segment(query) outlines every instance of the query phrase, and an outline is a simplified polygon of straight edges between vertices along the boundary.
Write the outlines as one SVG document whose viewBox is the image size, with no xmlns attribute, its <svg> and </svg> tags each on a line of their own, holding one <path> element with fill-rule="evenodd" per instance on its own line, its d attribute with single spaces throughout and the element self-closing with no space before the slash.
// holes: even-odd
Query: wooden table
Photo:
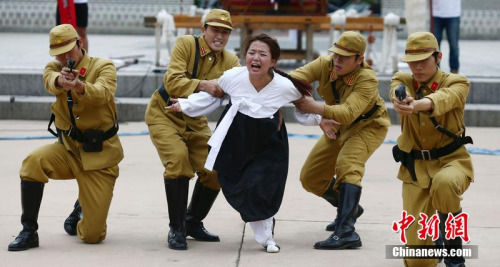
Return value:
<svg viewBox="0 0 500 267">
<path fill-rule="evenodd" d="M 283 49 L 281 52 L 281 58 L 288 59 L 305 59 L 309 62 L 313 60 L 313 32 L 320 30 L 331 30 L 330 16 L 309 16 L 271 15 L 232 15 L 233 27 L 241 29 L 240 42 L 240 49 L 244 47 L 246 39 L 250 36 L 254 30 L 269 29 L 296 29 L 306 32 L 306 47 L 304 51 L 302 48 L 302 42 L 300 33 L 298 37 L 296 49 L 287 50 Z M 342 27 L 336 24 L 335 29 L 343 31 L 346 30 L 369 31 L 382 31 L 384 28 L 382 17 L 361 17 L 357 18 L 346 18 L 346 24 Z M 174 15 L 174 20 L 177 28 L 201 28 L 201 16 L 189 16 L 184 14 Z M 156 27 L 157 40 L 159 40 L 160 33 L 155 17 L 145 17 L 144 22 L 146 27 Z M 401 23 L 405 23 L 403 18 Z M 243 59 L 243 54 L 239 56 Z"/>
<path fill-rule="evenodd" d="M 240 51 L 244 47 L 246 40 L 255 30 L 268 29 L 291 29 L 304 30 L 306 33 L 306 47 L 303 51 L 300 35 L 298 40 L 296 49 L 288 50 L 282 49 L 281 58 L 292 59 L 305 59 L 308 61 L 313 61 L 313 34 L 314 30 L 320 30 L 321 25 L 329 25 L 331 19 L 326 16 L 292 16 L 270 15 L 235 15 L 230 18 L 232 18 L 233 26 L 241 29 L 240 40 Z M 201 28 L 201 16 L 190 16 L 181 14 L 179 15 L 174 15 L 174 19 L 176 28 Z M 156 26 L 156 21 L 154 17 L 147 17 L 145 20 L 145 26 Z M 239 56 L 243 59 L 243 54 Z"/>
<path fill-rule="evenodd" d="M 233 25 L 237 28 L 241 28 L 240 41 L 240 48 L 244 47 L 246 39 L 251 35 L 254 30 L 269 29 L 294 29 L 306 31 L 306 46 L 305 51 L 301 49 L 302 44 L 300 34 L 298 37 L 297 48 L 292 50 L 282 50 L 281 58 L 296 59 L 305 59 L 309 62 L 313 60 L 313 34 L 314 30 L 319 30 L 321 24 L 330 23 L 330 18 L 326 16 L 305 16 L 261 15 L 236 15 L 232 17 Z"/>
</svg>

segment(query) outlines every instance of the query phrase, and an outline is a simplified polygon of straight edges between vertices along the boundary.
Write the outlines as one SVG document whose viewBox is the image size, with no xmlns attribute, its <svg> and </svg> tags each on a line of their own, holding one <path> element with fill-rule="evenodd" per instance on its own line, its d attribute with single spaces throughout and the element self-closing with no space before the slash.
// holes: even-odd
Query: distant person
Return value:
<svg viewBox="0 0 500 267">
<path fill-rule="evenodd" d="M 110 60 L 89 56 L 82 47 L 77 32 L 71 24 L 62 24 L 51 29 L 49 38 L 50 46 L 49 54 L 57 59 L 46 65 L 43 75 L 43 80 L 46 90 L 57 98 L 50 108 L 53 114 L 49 126 L 53 121 L 57 130 L 58 142 L 45 145 L 31 152 L 23 161 L 20 171 L 21 201 L 22 209 L 21 222 L 23 229 L 8 247 L 9 251 L 25 250 L 39 246 L 38 229 L 38 216 L 44 188 L 49 179 L 60 180 L 76 179 L 78 186 L 81 205 L 75 234 L 86 243 L 98 243 L 105 239 L 107 231 L 106 222 L 116 180 L 119 174 L 118 164 L 123 158 L 123 150 L 118 136 L 117 113 L 114 96 L 116 89 L 116 68 Z"/>
<path fill-rule="evenodd" d="M 445 29 L 449 47 L 449 65 L 451 73 L 459 73 L 459 41 L 460 27 L 461 5 L 461 0 L 436 0 L 432 2 L 433 32 L 437 40 L 439 47 L 443 36 L 443 32 Z"/>
<path fill-rule="evenodd" d="M 73 0 L 75 9 L 76 19 L 76 30 L 80 38 L 83 47 L 88 53 L 88 41 L 86 29 L 88 25 L 88 0 Z M 61 18 L 59 10 L 59 0 L 56 11 L 56 25 L 61 25 Z M 66 24 L 67 22 L 62 21 Z"/>
</svg>

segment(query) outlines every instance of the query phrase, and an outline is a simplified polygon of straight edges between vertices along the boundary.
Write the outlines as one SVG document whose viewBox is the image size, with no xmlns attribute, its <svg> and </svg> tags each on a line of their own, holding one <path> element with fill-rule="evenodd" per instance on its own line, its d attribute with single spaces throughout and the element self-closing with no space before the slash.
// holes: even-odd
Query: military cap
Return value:
<svg viewBox="0 0 500 267">
<path fill-rule="evenodd" d="M 72 25 L 68 24 L 62 24 L 52 28 L 49 35 L 50 44 L 50 48 L 49 53 L 52 56 L 56 56 L 67 52 L 71 50 L 76 45 L 76 41 L 79 37 L 76 31 Z"/>
<path fill-rule="evenodd" d="M 340 37 L 333 45 L 328 51 L 333 52 L 340 55 L 347 56 L 360 55 L 364 55 L 366 47 L 366 40 L 360 33 L 352 31 L 345 31 Z"/>
<path fill-rule="evenodd" d="M 435 52 L 439 52 L 439 46 L 437 41 L 435 37 L 432 33 L 428 32 L 416 32 L 410 35 L 409 34 L 407 41 L 405 50 L 405 54 L 402 58 L 402 61 L 407 62 L 411 62 L 423 60 L 429 57 Z"/>
<path fill-rule="evenodd" d="M 216 27 L 223 27 L 228 29 L 233 30 L 233 27 L 230 15 L 228 11 L 220 9 L 213 9 L 206 15 L 205 19 L 204 24 Z"/>
</svg>

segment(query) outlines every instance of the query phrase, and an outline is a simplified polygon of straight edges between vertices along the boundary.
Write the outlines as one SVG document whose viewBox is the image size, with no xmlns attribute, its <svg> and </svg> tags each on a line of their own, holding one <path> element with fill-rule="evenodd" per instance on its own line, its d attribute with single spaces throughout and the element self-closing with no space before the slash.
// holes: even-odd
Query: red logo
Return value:
<svg viewBox="0 0 500 267">
<path fill-rule="evenodd" d="M 419 88 L 418 83 L 415 79 L 413 82 L 414 89 L 416 92 Z"/>
<path fill-rule="evenodd" d="M 424 213 L 419 213 L 420 219 L 418 223 L 420 227 L 417 232 L 417 237 L 422 240 L 425 240 L 428 236 L 431 237 L 433 241 L 437 240 L 440 234 L 439 231 L 439 223 L 445 223 L 445 232 L 441 234 L 448 240 L 460 237 L 465 242 L 469 242 L 470 240 L 468 233 L 468 213 L 463 212 L 454 216 L 453 214 L 449 213 L 445 222 L 440 222 L 439 216 L 436 213 L 429 217 Z M 407 240 L 405 232 L 415 220 L 415 217 L 403 210 L 402 213 L 402 217 L 400 221 L 393 221 L 392 230 L 397 233 L 400 232 L 400 240 L 402 244 L 406 244 Z"/>
<path fill-rule="evenodd" d="M 432 236 L 432 240 L 434 241 L 438 239 L 439 237 L 439 225 L 440 221 L 438 216 L 437 214 L 433 214 L 429 219 L 427 219 L 427 215 L 424 213 L 420 213 L 420 218 L 421 218 L 418 222 L 419 225 L 421 225 L 421 229 L 417 231 L 418 237 L 419 239 L 424 240 L 428 237 L 426 236 Z"/>
<path fill-rule="evenodd" d="M 402 214 L 402 219 L 399 221 L 394 221 L 393 223 L 392 230 L 395 232 L 400 232 L 400 240 L 403 244 L 407 243 L 405 230 L 414 222 L 415 218 L 415 217 L 411 215 L 407 215 L 407 211 L 403 211 Z"/>
<path fill-rule="evenodd" d="M 336 73 L 333 71 L 331 71 L 330 74 L 330 81 L 332 81 L 336 80 L 337 76 L 336 78 Z"/>
<path fill-rule="evenodd" d="M 84 67 L 82 67 L 79 72 L 80 76 L 84 76 L 86 72 L 86 68 Z"/>
<path fill-rule="evenodd" d="M 431 86 L 431 88 L 433 91 L 437 91 L 436 90 L 438 86 L 438 83 L 437 82 L 433 82 Z"/>
<path fill-rule="evenodd" d="M 455 216 L 453 214 L 449 213 L 447 219 L 445 223 L 446 227 L 445 232 L 446 230 L 446 234 L 445 238 L 448 239 L 453 239 L 457 237 L 461 237 L 464 242 L 469 242 L 468 229 L 468 213 L 463 212 Z"/>
</svg>

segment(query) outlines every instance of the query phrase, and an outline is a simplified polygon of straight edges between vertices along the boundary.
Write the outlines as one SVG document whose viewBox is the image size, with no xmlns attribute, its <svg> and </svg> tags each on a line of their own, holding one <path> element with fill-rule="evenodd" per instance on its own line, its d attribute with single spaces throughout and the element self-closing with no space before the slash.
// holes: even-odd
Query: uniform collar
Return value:
<svg viewBox="0 0 500 267">
<path fill-rule="evenodd" d="M 442 78 L 443 74 L 443 72 L 438 68 L 436 72 L 432 78 L 426 83 L 422 83 L 422 84 L 419 83 L 414 79 L 413 78 L 414 88 L 417 93 L 423 85 L 424 86 L 430 89 L 434 92 L 439 88 L 440 82 Z"/>
<path fill-rule="evenodd" d="M 83 57 L 75 68 L 79 73 L 80 78 L 81 77 L 85 77 L 87 73 L 88 67 L 90 63 L 90 59 L 87 54 L 87 52 L 83 49 L 82 48 L 83 56 Z"/>
<path fill-rule="evenodd" d="M 214 56 L 219 57 L 222 52 L 223 51 L 217 52 L 213 52 L 203 36 L 202 35 L 199 39 L 200 51 L 200 56 L 203 57 L 210 54 L 214 54 Z"/>
<path fill-rule="evenodd" d="M 345 84 L 347 84 L 349 86 L 353 85 L 356 77 L 361 69 L 367 65 L 364 61 L 361 66 L 352 72 L 345 75 L 341 77 Z M 330 74 L 330 81 L 334 81 L 338 79 L 339 78 L 334 68 L 333 57 L 332 55 L 331 57 L 329 66 Z"/>
</svg>

